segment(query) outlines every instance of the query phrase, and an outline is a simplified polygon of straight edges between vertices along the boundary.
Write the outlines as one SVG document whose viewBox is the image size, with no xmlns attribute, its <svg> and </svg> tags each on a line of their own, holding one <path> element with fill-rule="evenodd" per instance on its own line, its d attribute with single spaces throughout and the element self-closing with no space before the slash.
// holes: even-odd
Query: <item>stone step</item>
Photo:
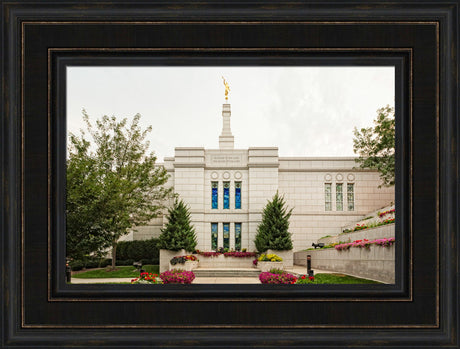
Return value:
<svg viewBox="0 0 460 349">
<path fill-rule="evenodd" d="M 196 277 L 258 277 L 260 273 L 260 269 L 250 268 L 197 268 L 192 270 Z"/>
</svg>

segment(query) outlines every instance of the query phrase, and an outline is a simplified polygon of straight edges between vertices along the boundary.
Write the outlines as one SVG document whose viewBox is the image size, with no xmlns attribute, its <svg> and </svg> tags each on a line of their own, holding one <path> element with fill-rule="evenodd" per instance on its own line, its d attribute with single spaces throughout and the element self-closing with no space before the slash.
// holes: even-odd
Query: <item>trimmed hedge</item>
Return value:
<svg viewBox="0 0 460 349">
<path fill-rule="evenodd" d="M 117 265 L 119 265 L 118 260 L 129 260 L 138 261 L 145 260 L 152 261 L 155 263 L 147 263 L 150 264 L 159 264 L 159 250 L 157 246 L 158 242 L 158 239 L 153 238 L 148 240 L 121 241 L 117 245 Z"/>
<path fill-rule="evenodd" d="M 95 261 L 90 261 L 85 263 L 80 260 L 74 260 L 69 263 L 73 271 L 78 271 L 84 268 L 90 269 L 93 268 L 104 268 L 111 265 L 111 259 L 104 259 L 100 264 Z M 140 260 L 136 260 L 136 262 L 141 262 L 143 266 L 146 265 L 158 265 L 159 263 L 158 259 L 142 259 Z M 117 260 L 116 263 L 117 266 L 133 266 L 135 260 L 131 259 L 127 259 L 125 260 Z"/>
<path fill-rule="evenodd" d="M 93 258 L 85 261 L 79 260 L 73 260 L 69 262 L 69 264 L 74 272 L 82 269 L 85 268 L 102 268 L 107 266 L 111 264 L 111 259 L 103 259 Z"/>
<path fill-rule="evenodd" d="M 117 247 L 117 256 L 116 265 L 123 266 L 133 265 L 133 262 L 137 262 L 141 261 L 143 265 L 159 265 L 159 250 L 157 246 L 158 242 L 158 239 L 153 238 L 148 240 L 122 241 L 118 242 Z M 77 271 L 86 268 L 92 268 L 105 267 L 111 264 L 111 259 L 106 259 L 90 258 L 86 261 L 78 260 L 74 260 L 69 263 L 73 271 Z"/>
</svg>

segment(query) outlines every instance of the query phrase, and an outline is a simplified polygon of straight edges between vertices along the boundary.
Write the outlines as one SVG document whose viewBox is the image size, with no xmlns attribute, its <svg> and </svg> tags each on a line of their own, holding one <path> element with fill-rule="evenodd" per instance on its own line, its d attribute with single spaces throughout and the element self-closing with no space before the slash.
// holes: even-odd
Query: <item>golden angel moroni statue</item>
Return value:
<svg viewBox="0 0 460 349">
<path fill-rule="evenodd" d="M 228 94 L 230 90 L 229 84 L 228 83 L 223 76 L 222 76 L 224 87 L 225 85 L 225 98 L 227 102 L 228 100 Z"/>
</svg>

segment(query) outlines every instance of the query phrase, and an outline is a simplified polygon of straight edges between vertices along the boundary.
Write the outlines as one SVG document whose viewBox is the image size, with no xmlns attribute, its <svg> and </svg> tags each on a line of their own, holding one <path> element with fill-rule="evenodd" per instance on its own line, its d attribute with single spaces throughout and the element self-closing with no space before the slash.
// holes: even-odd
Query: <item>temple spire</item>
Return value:
<svg viewBox="0 0 460 349">
<path fill-rule="evenodd" d="M 224 87 L 225 85 L 225 104 L 223 104 L 222 116 L 223 118 L 223 126 L 221 135 L 219 137 L 219 149 L 234 149 L 234 138 L 231 132 L 230 123 L 231 112 L 230 105 L 228 102 L 228 95 L 230 88 L 228 83 L 222 75 Z"/>
<path fill-rule="evenodd" d="M 234 137 L 232 134 L 230 126 L 230 121 L 231 113 L 230 104 L 226 103 L 227 104 L 223 104 L 222 114 L 223 120 L 223 126 L 221 135 L 219 137 L 219 148 L 222 149 L 234 149 Z"/>
</svg>

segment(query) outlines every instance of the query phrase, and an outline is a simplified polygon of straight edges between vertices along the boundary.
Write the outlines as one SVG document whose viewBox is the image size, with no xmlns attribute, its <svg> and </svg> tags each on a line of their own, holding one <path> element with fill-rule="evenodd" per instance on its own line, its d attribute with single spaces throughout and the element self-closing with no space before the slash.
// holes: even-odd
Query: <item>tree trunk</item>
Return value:
<svg viewBox="0 0 460 349">
<path fill-rule="evenodd" d="M 112 244 L 112 270 L 115 270 L 116 264 L 116 255 L 117 243 L 115 240 Z"/>
</svg>

